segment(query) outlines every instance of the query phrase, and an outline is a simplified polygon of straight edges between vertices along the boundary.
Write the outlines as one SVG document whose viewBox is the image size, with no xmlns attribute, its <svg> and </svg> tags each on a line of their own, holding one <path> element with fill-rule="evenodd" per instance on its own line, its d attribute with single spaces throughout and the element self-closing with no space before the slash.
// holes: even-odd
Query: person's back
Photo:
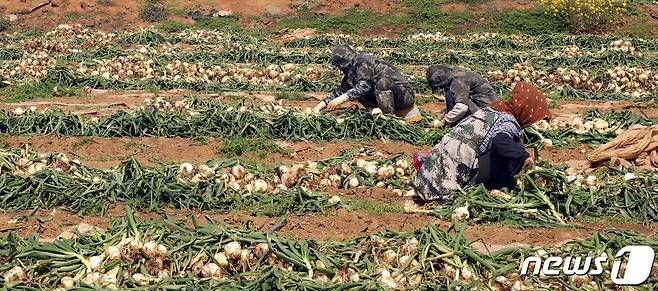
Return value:
<svg viewBox="0 0 658 291">
<path fill-rule="evenodd" d="M 394 114 L 408 122 L 412 123 L 423 120 L 419 110 L 415 105 L 415 95 L 409 83 L 395 66 L 370 54 L 364 53 L 358 53 L 348 46 L 340 45 L 332 49 L 332 65 L 344 72 L 340 86 L 321 101 L 313 110 L 318 111 L 325 109 L 329 111 L 336 109 L 339 105 L 347 101 L 357 101 L 367 108 L 377 107 L 387 114 Z"/>
<path fill-rule="evenodd" d="M 428 67 L 426 74 L 428 84 L 434 93 L 439 89 L 443 89 L 445 94 L 446 102 L 446 112 L 443 120 L 445 124 L 454 125 L 464 118 L 483 108 L 489 107 L 490 103 L 498 98 L 493 89 L 486 79 L 469 69 L 461 67 L 439 64 Z"/>
<path fill-rule="evenodd" d="M 469 106 L 470 115 L 479 109 L 490 106 L 488 105 L 497 98 L 494 89 L 486 79 L 479 74 L 469 69 L 461 67 L 455 67 L 453 70 L 453 79 L 457 78 L 463 80 L 469 86 L 470 92 L 470 98 L 476 107 Z"/>
</svg>

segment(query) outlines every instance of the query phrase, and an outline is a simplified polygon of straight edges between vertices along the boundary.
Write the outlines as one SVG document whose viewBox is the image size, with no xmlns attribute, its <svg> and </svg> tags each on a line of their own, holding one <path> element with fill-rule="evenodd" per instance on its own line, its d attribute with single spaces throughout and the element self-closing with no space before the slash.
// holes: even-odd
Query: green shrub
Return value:
<svg viewBox="0 0 658 291">
<path fill-rule="evenodd" d="M 628 0 L 539 0 L 553 15 L 560 17 L 569 24 L 570 28 L 575 32 L 589 32 L 606 29 L 613 23 L 616 22 L 623 13 L 628 7 Z"/>
</svg>

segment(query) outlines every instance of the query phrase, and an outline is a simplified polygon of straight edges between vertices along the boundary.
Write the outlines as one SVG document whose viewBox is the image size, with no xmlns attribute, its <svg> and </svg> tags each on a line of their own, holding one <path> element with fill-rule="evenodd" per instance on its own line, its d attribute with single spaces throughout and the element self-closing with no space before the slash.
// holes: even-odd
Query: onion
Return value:
<svg viewBox="0 0 658 291">
<path fill-rule="evenodd" d="M 102 264 L 105 258 L 105 256 L 104 254 L 100 254 L 102 255 L 94 256 L 90 257 L 89 260 L 90 265 L 92 270 L 95 271 L 101 268 L 102 266 Z"/>
<path fill-rule="evenodd" d="M 81 281 L 83 282 L 90 285 L 93 285 L 99 281 L 100 281 L 101 275 L 100 273 L 96 272 L 91 272 L 93 273 L 88 273 L 84 279 Z"/>
<path fill-rule="evenodd" d="M 494 197 L 495 198 L 501 198 L 507 200 L 509 200 L 513 198 L 509 195 L 499 190 L 494 189 L 489 192 L 490 196 Z"/>
<path fill-rule="evenodd" d="M 228 259 L 224 252 L 219 252 L 214 255 L 214 258 L 217 263 L 220 267 L 224 268 L 228 267 L 229 263 Z"/>
<path fill-rule="evenodd" d="M 388 287 L 394 289 L 396 289 L 398 284 L 392 279 L 389 272 L 387 271 L 382 271 L 382 273 L 378 280 L 381 284 L 382 283 Z"/>
<path fill-rule="evenodd" d="M 628 181 L 636 179 L 638 177 L 633 173 L 627 173 L 625 174 L 623 179 L 626 181 Z"/>
<path fill-rule="evenodd" d="M 12 282 L 24 281 L 27 279 L 27 275 L 23 268 L 19 266 L 15 266 L 4 273 L 3 277 L 5 282 L 9 283 Z"/>
<path fill-rule="evenodd" d="M 380 181 L 376 183 L 376 187 L 383 188 L 386 186 L 384 182 Z"/>
<path fill-rule="evenodd" d="M 605 120 L 598 118 L 593 120 L 594 128 L 598 130 L 603 130 L 609 128 L 609 123 Z"/>
<path fill-rule="evenodd" d="M 343 173 L 343 174 L 347 175 L 351 173 L 351 169 L 347 164 L 343 163 L 341 163 L 341 169 Z"/>
<path fill-rule="evenodd" d="M 541 142 L 542 146 L 547 149 L 552 149 L 553 147 L 553 141 L 550 139 L 544 138 L 546 139 L 542 139 Z"/>
<path fill-rule="evenodd" d="M 389 265 L 392 265 L 396 262 L 397 258 L 397 254 L 395 251 L 391 250 L 386 250 L 382 255 L 381 260 Z"/>
<path fill-rule="evenodd" d="M 228 186 L 232 189 L 236 191 L 238 191 L 242 188 L 241 187 L 239 183 L 235 181 L 231 181 L 233 182 L 229 182 Z"/>
<path fill-rule="evenodd" d="M 308 161 L 307 164 L 307 168 L 311 170 L 317 170 L 318 163 L 316 162 Z"/>
<path fill-rule="evenodd" d="M 143 245 L 142 250 L 146 258 L 151 258 L 162 257 L 166 255 L 166 251 L 167 251 L 165 247 L 153 241 L 149 241 Z"/>
<path fill-rule="evenodd" d="M 596 186 L 598 182 L 597 179 L 597 177 L 592 175 L 588 175 L 586 179 L 586 185 L 589 186 Z"/>
<path fill-rule="evenodd" d="M 119 247 L 115 246 L 110 246 L 105 252 L 105 254 L 109 260 L 117 260 L 121 258 L 121 251 Z"/>
<path fill-rule="evenodd" d="M 24 109 L 19 107 L 20 108 L 15 108 L 13 111 L 14 114 L 17 115 L 22 115 L 25 111 Z"/>
<path fill-rule="evenodd" d="M 263 258 L 269 251 L 269 247 L 267 243 L 260 243 L 256 245 L 255 249 L 255 253 L 258 258 Z"/>
<path fill-rule="evenodd" d="M 374 108 L 371 112 L 372 115 L 379 115 L 383 114 L 382 110 L 379 108 Z"/>
<path fill-rule="evenodd" d="M 377 174 L 379 170 L 376 163 L 369 162 L 371 163 L 367 163 L 365 167 L 366 172 L 367 172 L 371 175 L 375 175 Z"/>
<path fill-rule="evenodd" d="M 342 179 L 339 175 L 334 174 L 329 176 L 329 180 L 333 183 L 340 183 Z"/>
<path fill-rule="evenodd" d="M 333 205 L 337 204 L 341 202 L 341 198 L 337 195 L 333 195 L 332 197 L 328 199 L 328 203 L 331 205 Z"/>
<path fill-rule="evenodd" d="M 351 188 L 355 188 L 359 186 L 359 182 L 358 178 L 354 177 L 353 177 L 349 180 L 348 185 Z"/>
<path fill-rule="evenodd" d="M 235 260 L 239 258 L 240 258 L 241 252 L 241 246 L 239 242 L 234 241 L 229 243 L 224 246 L 224 251 L 227 257 L 231 260 Z"/>
<path fill-rule="evenodd" d="M 401 268 L 405 268 L 411 263 L 412 259 L 409 255 L 405 255 L 405 256 L 400 257 L 398 266 Z"/>
<path fill-rule="evenodd" d="M 25 167 L 29 165 L 30 164 L 30 160 L 25 158 L 20 158 L 17 163 L 17 165 L 21 167 Z"/>
<path fill-rule="evenodd" d="M 406 160 L 402 159 L 400 159 L 396 161 L 395 165 L 399 168 L 405 169 L 409 168 L 409 164 Z"/>
<path fill-rule="evenodd" d="M 202 276 L 206 278 L 212 278 L 221 276 L 221 268 L 216 264 L 212 263 L 208 263 L 202 267 L 201 272 Z"/>
<path fill-rule="evenodd" d="M 355 161 L 355 162 L 357 166 L 358 167 L 363 168 L 369 163 L 363 159 L 358 159 L 356 160 Z"/>
<path fill-rule="evenodd" d="M 281 175 L 281 180 L 282 184 L 286 186 L 286 187 L 290 187 L 294 185 L 297 181 L 295 173 L 294 174 L 291 170 L 290 172 L 287 172 Z"/>
<path fill-rule="evenodd" d="M 231 174 L 237 179 L 241 179 L 245 176 L 246 172 L 244 168 L 240 165 L 235 165 L 231 170 Z"/>
<path fill-rule="evenodd" d="M 466 206 L 462 206 L 455 209 L 452 215 L 453 218 L 458 220 L 460 221 L 467 220 L 470 216 L 470 214 L 467 207 Z"/>
<path fill-rule="evenodd" d="M 74 279 L 70 277 L 66 276 L 64 277 L 62 277 L 60 281 L 60 287 L 65 289 L 69 289 L 74 287 L 75 283 Z"/>
<path fill-rule="evenodd" d="M 265 181 L 261 179 L 256 179 L 258 180 L 254 181 L 254 192 L 265 192 L 268 190 L 269 186 Z"/>
<path fill-rule="evenodd" d="M 242 249 L 240 255 L 240 263 L 244 266 L 242 267 L 247 267 L 251 261 L 253 257 L 253 255 L 249 249 Z"/>
<path fill-rule="evenodd" d="M 516 281 L 515 281 L 510 290 L 511 291 L 517 291 L 526 290 L 526 288 L 523 283 L 523 282 L 518 280 Z"/>
<path fill-rule="evenodd" d="M 466 281 L 472 281 L 474 277 L 473 274 L 468 265 L 465 265 L 461 270 L 461 277 Z"/>
</svg>

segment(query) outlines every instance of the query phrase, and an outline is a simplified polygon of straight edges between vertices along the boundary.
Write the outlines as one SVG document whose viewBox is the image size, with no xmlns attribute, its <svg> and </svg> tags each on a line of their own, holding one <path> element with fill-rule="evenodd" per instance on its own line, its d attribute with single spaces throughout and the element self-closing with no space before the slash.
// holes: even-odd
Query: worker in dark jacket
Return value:
<svg viewBox="0 0 658 291">
<path fill-rule="evenodd" d="M 314 109 L 318 111 L 325 109 L 333 110 L 346 101 L 358 101 L 367 108 L 380 108 L 383 113 L 394 114 L 410 123 L 418 122 L 423 118 L 415 104 L 415 96 L 410 84 L 400 71 L 391 64 L 366 53 L 358 53 L 346 45 L 340 45 L 332 50 L 331 61 L 333 65 L 342 71 L 344 75 L 340 87 L 323 99 Z"/>
<path fill-rule="evenodd" d="M 480 75 L 466 68 L 447 65 L 443 64 L 429 66 L 426 72 L 426 77 L 429 85 L 433 93 L 437 93 L 438 89 L 443 89 L 446 97 L 446 110 L 442 125 L 447 125 L 451 126 L 455 125 L 464 118 L 483 108 L 488 107 L 492 101 L 497 100 L 497 97 L 491 85 Z"/>
</svg>

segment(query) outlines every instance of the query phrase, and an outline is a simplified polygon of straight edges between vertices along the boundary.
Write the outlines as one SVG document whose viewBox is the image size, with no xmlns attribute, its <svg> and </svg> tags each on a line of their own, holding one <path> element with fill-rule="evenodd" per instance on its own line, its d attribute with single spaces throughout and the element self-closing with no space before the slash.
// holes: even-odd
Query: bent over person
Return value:
<svg viewBox="0 0 658 291">
<path fill-rule="evenodd" d="M 341 70 L 344 75 L 340 87 L 323 99 L 313 110 L 319 111 L 324 109 L 333 110 L 346 101 L 358 101 L 367 108 L 380 108 L 383 113 L 394 114 L 410 123 L 414 123 L 422 119 L 419 109 L 415 105 L 415 95 L 408 80 L 404 77 L 398 69 L 391 64 L 366 53 L 358 53 L 346 45 L 339 45 L 332 50 L 331 59 L 331 64 Z"/>
<path fill-rule="evenodd" d="M 481 109 L 489 106 L 491 102 L 497 99 L 494 90 L 487 80 L 480 75 L 466 68 L 441 64 L 436 65 L 431 65 L 426 71 L 426 76 L 428 84 L 434 94 L 440 89 L 444 90 L 446 101 L 446 112 L 442 121 L 443 125 L 447 125 L 451 126 L 457 124 L 459 121 Z"/>
<path fill-rule="evenodd" d="M 481 109 L 462 120 L 428 153 L 415 154 L 412 159 L 417 172 L 411 183 L 416 192 L 415 202 L 420 203 L 450 199 L 465 185 L 482 183 L 489 189 L 514 188 L 516 184 L 515 175 L 534 166 L 534 162 L 524 147 L 521 140 L 521 130 L 539 121 L 550 117 L 547 100 L 540 91 L 530 84 L 518 82 L 513 91 L 511 99 L 506 102 L 495 101 L 492 106 Z"/>
</svg>

